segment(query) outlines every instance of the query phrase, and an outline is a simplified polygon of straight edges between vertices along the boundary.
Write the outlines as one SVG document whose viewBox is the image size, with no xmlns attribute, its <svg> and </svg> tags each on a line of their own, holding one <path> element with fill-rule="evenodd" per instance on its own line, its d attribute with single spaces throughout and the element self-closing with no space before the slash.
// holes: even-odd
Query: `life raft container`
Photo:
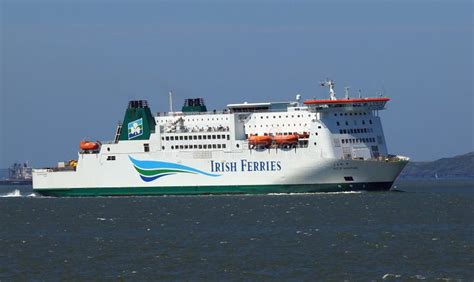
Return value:
<svg viewBox="0 0 474 282">
<path fill-rule="evenodd" d="M 86 141 L 81 141 L 80 144 L 80 149 L 83 150 L 95 150 L 99 148 L 99 144 L 98 142 Z"/>
<path fill-rule="evenodd" d="M 250 145 L 257 146 L 267 146 L 271 145 L 272 141 L 272 137 L 270 136 L 263 136 L 251 135 L 248 139 Z"/>
</svg>

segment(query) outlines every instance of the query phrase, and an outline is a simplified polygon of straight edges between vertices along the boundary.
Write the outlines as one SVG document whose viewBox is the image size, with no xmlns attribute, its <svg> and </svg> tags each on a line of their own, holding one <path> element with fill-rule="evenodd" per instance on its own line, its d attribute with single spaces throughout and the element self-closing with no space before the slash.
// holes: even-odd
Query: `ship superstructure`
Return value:
<svg viewBox="0 0 474 282">
<path fill-rule="evenodd" d="M 84 196 L 101 195 L 154 195 L 177 194 L 252 193 L 284 193 L 363 190 L 388 190 L 409 159 L 389 154 L 387 148 L 378 111 L 384 109 L 389 97 L 365 98 L 350 98 L 348 94 L 342 99 L 336 99 L 333 81 L 327 81 L 323 84 L 330 89 L 329 99 L 300 101 L 300 96 L 293 102 L 278 102 L 229 104 L 226 110 L 208 112 L 203 100 L 199 98 L 186 100 L 181 112 L 152 113 L 146 101 L 130 101 L 122 124 L 118 126 L 114 142 L 82 142 L 78 159 L 56 168 L 33 170 L 33 190 L 46 195 Z"/>
</svg>

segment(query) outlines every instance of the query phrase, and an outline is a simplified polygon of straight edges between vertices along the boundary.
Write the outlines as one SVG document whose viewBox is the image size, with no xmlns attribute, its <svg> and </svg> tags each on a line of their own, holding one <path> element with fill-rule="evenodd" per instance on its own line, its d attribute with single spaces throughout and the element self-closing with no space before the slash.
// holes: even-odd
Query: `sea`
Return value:
<svg viewBox="0 0 474 282">
<path fill-rule="evenodd" d="M 398 181 L 390 192 L 361 192 L 298 194 L 202 196 L 110 197 L 86 198 L 56 198 L 37 196 L 29 186 L 0 187 L 0 281 L 57 281 L 61 280 L 102 281 L 183 280 L 226 280 L 357 281 L 474 281 L 474 180 L 421 181 Z"/>
</svg>

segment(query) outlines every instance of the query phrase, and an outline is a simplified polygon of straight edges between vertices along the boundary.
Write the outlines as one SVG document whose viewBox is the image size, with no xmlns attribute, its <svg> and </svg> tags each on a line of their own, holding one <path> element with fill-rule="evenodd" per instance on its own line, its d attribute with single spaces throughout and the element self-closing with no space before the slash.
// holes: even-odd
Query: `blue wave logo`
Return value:
<svg viewBox="0 0 474 282">
<path fill-rule="evenodd" d="M 182 165 L 175 163 L 166 162 L 158 161 L 145 161 L 137 160 L 129 156 L 129 158 L 133 165 L 135 169 L 139 174 L 142 179 L 147 182 L 150 182 L 162 177 L 172 175 L 179 173 L 195 174 L 199 174 L 204 175 L 211 177 L 218 177 L 222 175 L 218 174 L 213 174 L 209 173 L 187 166 Z"/>
</svg>

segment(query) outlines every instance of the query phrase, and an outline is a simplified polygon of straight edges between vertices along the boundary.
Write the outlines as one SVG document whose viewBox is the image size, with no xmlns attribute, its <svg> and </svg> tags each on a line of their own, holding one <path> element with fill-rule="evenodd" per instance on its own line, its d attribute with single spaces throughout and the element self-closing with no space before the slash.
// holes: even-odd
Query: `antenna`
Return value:
<svg viewBox="0 0 474 282">
<path fill-rule="evenodd" d="M 298 94 L 296 96 L 296 100 L 299 108 L 300 105 L 301 97 L 301 96 L 302 95 Z"/>
<path fill-rule="evenodd" d="M 335 83 L 334 81 L 327 78 L 326 81 L 321 81 L 319 85 L 329 87 L 329 90 L 330 100 L 337 100 L 336 95 L 336 93 L 334 89 L 335 85 Z"/>
<path fill-rule="evenodd" d="M 172 95 L 173 97 L 173 92 L 171 91 L 169 91 L 169 106 L 170 112 L 173 112 L 173 99 Z"/>
<path fill-rule="evenodd" d="M 358 91 L 358 97 L 361 98 L 362 98 L 362 92 L 361 94 L 362 90 L 360 88 Z"/>
<path fill-rule="evenodd" d="M 349 93 L 349 91 L 350 87 L 346 86 L 345 89 L 345 99 L 349 100 L 348 99 L 350 98 Z"/>
</svg>

